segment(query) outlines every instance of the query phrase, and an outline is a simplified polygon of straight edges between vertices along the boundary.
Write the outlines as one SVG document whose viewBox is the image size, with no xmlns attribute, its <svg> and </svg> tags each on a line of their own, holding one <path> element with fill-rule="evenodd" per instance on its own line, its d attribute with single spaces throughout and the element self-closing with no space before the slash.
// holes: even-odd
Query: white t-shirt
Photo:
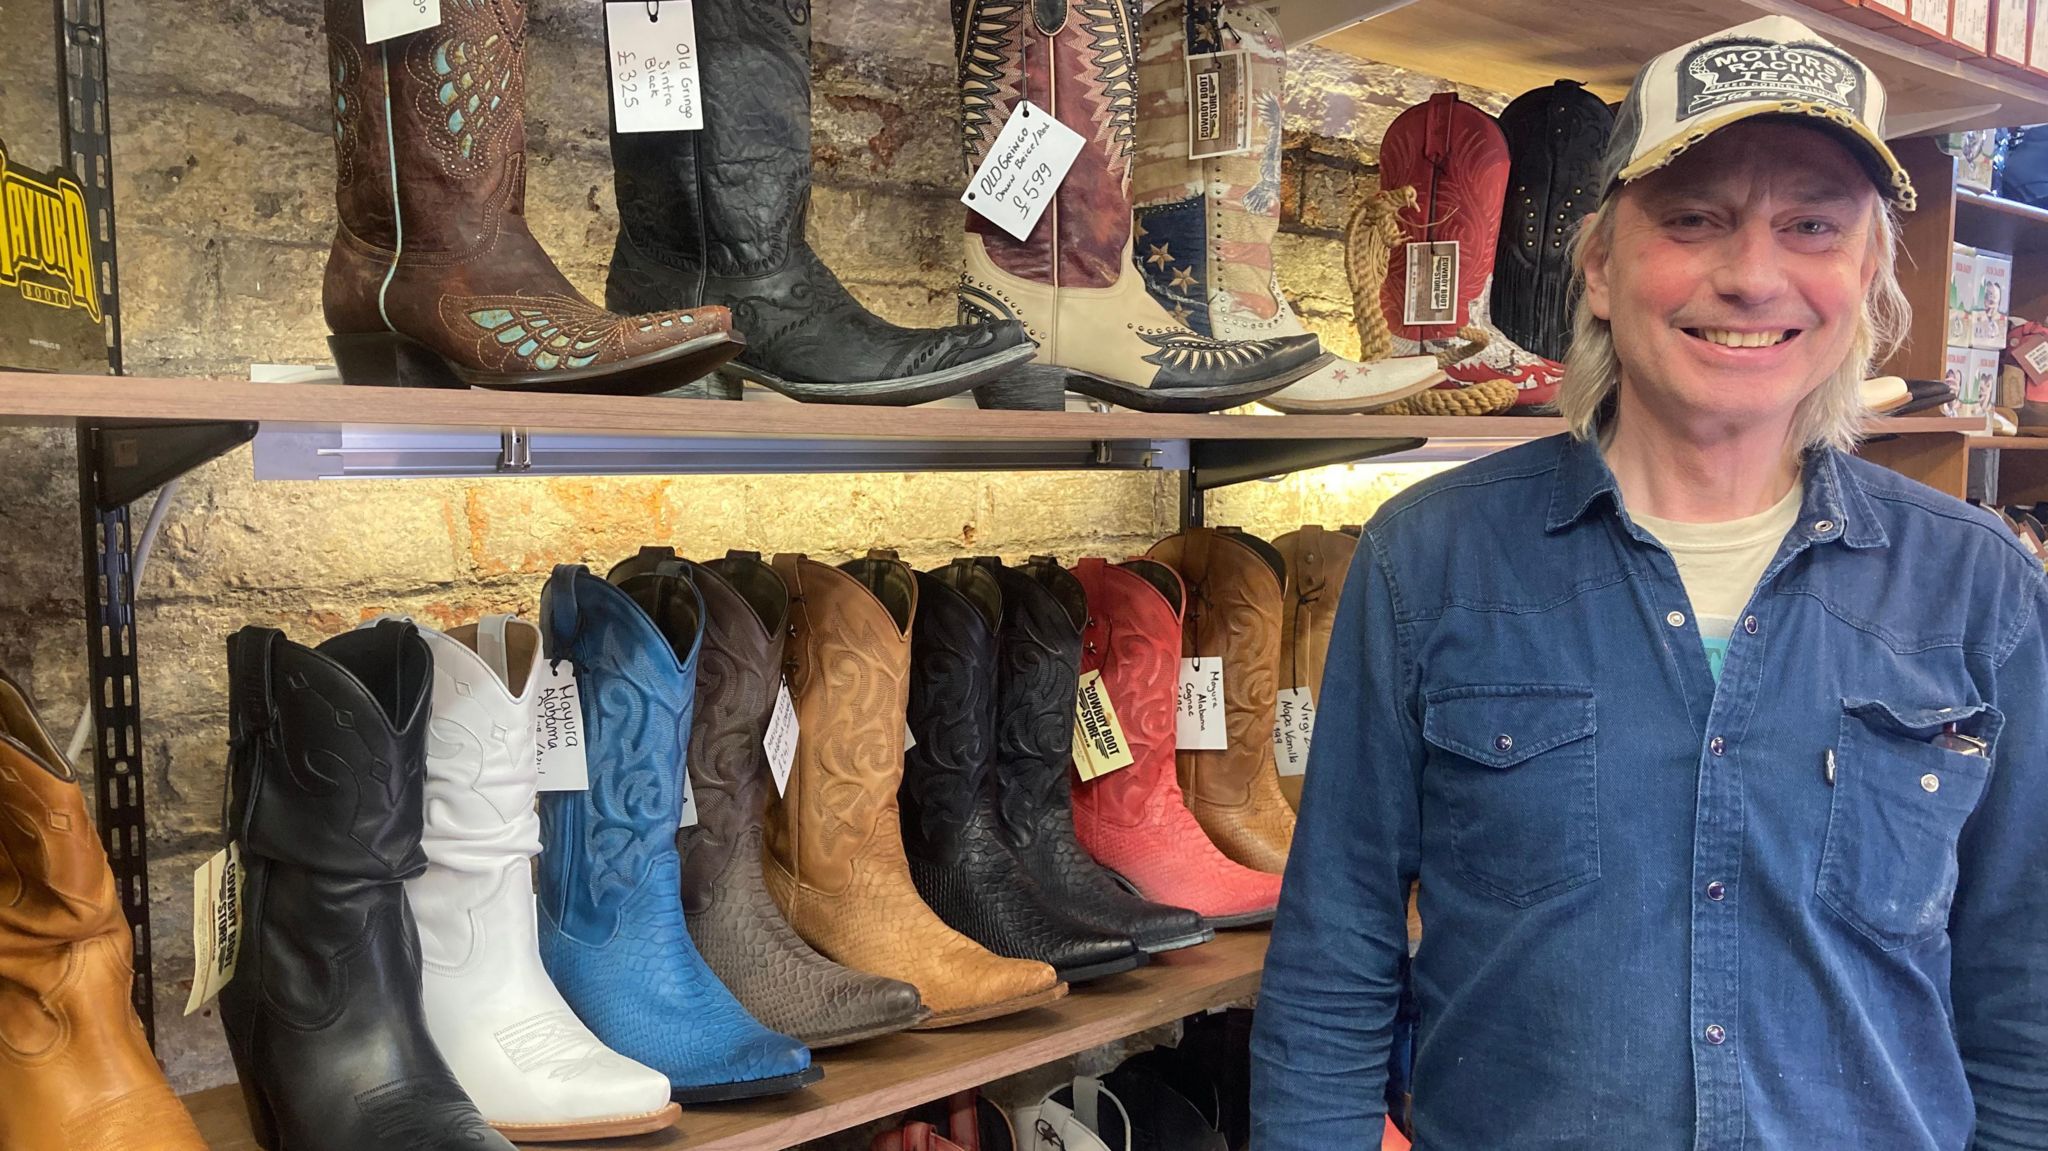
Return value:
<svg viewBox="0 0 2048 1151">
<path fill-rule="evenodd" d="M 1798 481 L 1778 503 L 1760 514 L 1735 520 L 1706 523 L 1684 523 L 1632 512 L 1632 520 L 1659 541 L 1671 555 L 1691 604 L 1713 676 L 1719 680 L 1729 639 L 1761 577 L 1797 520 L 1802 501 L 1803 485 Z"/>
</svg>

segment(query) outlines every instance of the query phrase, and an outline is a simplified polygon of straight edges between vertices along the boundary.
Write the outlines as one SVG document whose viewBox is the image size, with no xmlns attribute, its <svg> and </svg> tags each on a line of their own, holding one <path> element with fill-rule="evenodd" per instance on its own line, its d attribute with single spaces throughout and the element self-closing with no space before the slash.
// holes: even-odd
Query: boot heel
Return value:
<svg viewBox="0 0 2048 1151">
<path fill-rule="evenodd" d="M 413 339 L 396 333 L 370 333 L 366 334 L 330 336 L 328 343 L 345 384 L 394 387 L 466 389 L 468 385 L 457 377 L 440 356 Z"/>
<path fill-rule="evenodd" d="M 253 1140 L 262 1151 L 284 1151 L 278 1133 L 274 1113 L 250 1074 L 253 1069 L 248 1067 L 239 1045 L 231 1040 L 229 1046 L 231 1059 L 236 1071 L 240 1090 L 249 1122 Z"/>
<path fill-rule="evenodd" d="M 978 407 L 985 410 L 1019 410 L 1060 411 L 1065 409 L 1065 387 L 1066 373 L 1063 369 L 1042 365 L 1024 365 L 992 382 L 976 386 L 973 391 Z"/>
</svg>

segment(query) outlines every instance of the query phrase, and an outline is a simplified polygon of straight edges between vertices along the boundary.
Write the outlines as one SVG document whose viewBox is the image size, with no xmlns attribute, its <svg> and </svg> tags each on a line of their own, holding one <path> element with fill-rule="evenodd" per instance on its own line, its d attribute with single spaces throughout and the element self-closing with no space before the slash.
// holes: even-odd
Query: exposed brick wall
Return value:
<svg viewBox="0 0 2048 1151">
<path fill-rule="evenodd" d="M 310 641 L 390 610 L 444 626 L 503 609 L 530 612 L 550 564 L 579 561 L 603 565 L 657 540 L 698 556 L 734 547 L 846 557 L 879 543 L 923 566 L 963 553 L 1115 555 L 1140 551 L 1175 526 L 1177 476 L 1083 474 L 255 483 L 246 450 L 195 472 L 180 492 L 138 599 L 150 799 L 160 1051 L 181 1091 L 231 1078 L 216 1019 L 179 1017 L 189 973 L 189 873 L 218 843 L 225 737 L 225 636 L 244 623 L 272 624 Z M 326 61 L 315 0 L 107 0 L 127 362 L 135 375 L 242 376 L 250 363 L 325 360 L 318 280 L 333 225 Z M 812 239 L 861 299 L 904 324 L 949 320 L 960 245 L 951 40 L 945 0 L 817 0 Z M 1370 164 L 1386 120 L 1440 84 L 1309 48 L 1290 97 L 1294 194 L 1281 243 L 1285 287 L 1335 350 L 1355 349 L 1338 242 L 1329 230 L 1372 179 Z M 0 432 L 0 661 L 26 680 L 67 735 L 85 696 L 70 434 L 32 430 Z M 571 280 L 596 295 L 614 234 L 598 9 L 584 0 L 533 0 L 528 216 Z M 1394 487 L 1325 473 L 1218 494 L 1215 519 L 1274 534 L 1302 521 L 1359 522 Z M 0 133 L 19 149 L 54 149 L 53 134 L 34 143 L 51 72 L 32 51 L 0 67 Z M 46 27 L 48 0 L 0 0 L 5 27 Z"/>
</svg>

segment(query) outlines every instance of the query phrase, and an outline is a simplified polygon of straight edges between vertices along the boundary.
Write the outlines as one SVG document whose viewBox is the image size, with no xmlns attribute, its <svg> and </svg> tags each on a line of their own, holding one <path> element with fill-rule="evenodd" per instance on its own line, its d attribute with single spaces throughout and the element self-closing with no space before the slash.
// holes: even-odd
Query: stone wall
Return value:
<svg viewBox="0 0 2048 1151">
<path fill-rule="evenodd" d="M 246 449 L 195 472 L 179 490 L 139 596 L 159 1017 L 160 1054 L 180 1091 L 232 1077 L 213 1012 L 180 1018 L 190 973 L 189 873 L 219 845 L 225 734 L 225 636 L 244 623 L 272 625 L 311 641 L 388 611 L 447 626 L 493 611 L 531 611 L 550 564 L 605 564 L 657 540 L 698 556 L 733 548 L 807 551 L 833 560 L 884 544 L 925 565 L 963 552 L 1076 556 L 1136 552 L 1175 527 L 1177 476 L 1011 474 L 653 479 L 254 483 Z M 326 61 L 315 0 L 107 0 L 127 366 L 134 375 L 241 377 L 251 363 L 325 360 L 318 278 L 333 225 Z M 950 319 L 960 224 L 951 41 L 944 0 L 817 0 L 814 241 L 864 302 L 899 323 Z M 1386 120 L 1439 84 L 1310 48 L 1301 53 L 1292 90 L 1287 234 L 1281 240 L 1284 287 L 1335 350 L 1355 350 L 1337 235 L 1352 196 L 1372 186 L 1371 160 Z M 0 664 L 31 685 L 53 726 L 68 734 L 84 702 L 84 658 L 70 434 L 57 430 L 0 431 Z M 596 294 L 614 237 L 598 8 L 584 0 L 532 0 L 529 210 L 534 230 L 574 282 Z M 1304 521 L 1358 522 L 1411 475 L 1337 469 L 1218 494 L 1215 519 L 1274 534 Z M 0 66 L 0 126 L 25 151 L 51 78 L 31 64 Z M 42 35 L 48 0 L 0 0 L 4 27 Z"/>
</svg>

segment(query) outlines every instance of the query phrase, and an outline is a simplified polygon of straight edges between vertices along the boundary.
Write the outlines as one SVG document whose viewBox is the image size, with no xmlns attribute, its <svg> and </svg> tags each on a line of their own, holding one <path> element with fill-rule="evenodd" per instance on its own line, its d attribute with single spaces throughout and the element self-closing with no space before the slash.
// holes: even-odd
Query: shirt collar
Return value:
<svg viewBox="0 0 2048 1151">
<path fill-rule="evenodd" d="M 1808 450 L 1803 466 L 1804 491 L 1798 528 L 1812 544 L 1838 540 L 1852 548 L 1888 546 L 1889 540 L 1876 514 L 1874 502 L 1836 449 L 1825 447 Z M 1556 533 L 1586 517 L 1604 499 L 1610 508 L 1620 508 L 1619 485 L 1594 441 L 1561 436 L 1546 531 Z"/>
</svg>

